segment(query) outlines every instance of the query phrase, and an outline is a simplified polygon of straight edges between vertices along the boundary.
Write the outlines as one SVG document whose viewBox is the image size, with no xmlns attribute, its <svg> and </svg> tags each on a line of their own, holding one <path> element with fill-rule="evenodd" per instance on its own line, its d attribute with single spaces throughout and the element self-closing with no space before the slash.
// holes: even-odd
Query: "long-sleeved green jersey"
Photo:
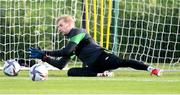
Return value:
<svg viewBox="0 0 180 95">
<path fill-rule="evenodd" d="M 95 62 L 98 57 L 102 52 L 103 49 L 102 49 L 84 29 L 73 28 L 67 35 L 64 35 L 68 38 L 69 42 L 65 47 L 59 50 L 51 51 L 46 51 L 47 55 L 58 57 L 67 57 L 72 55 L 73 54 L 74 54 L 85 64 L 89 66 L 94 62 Z"/>
</svg>

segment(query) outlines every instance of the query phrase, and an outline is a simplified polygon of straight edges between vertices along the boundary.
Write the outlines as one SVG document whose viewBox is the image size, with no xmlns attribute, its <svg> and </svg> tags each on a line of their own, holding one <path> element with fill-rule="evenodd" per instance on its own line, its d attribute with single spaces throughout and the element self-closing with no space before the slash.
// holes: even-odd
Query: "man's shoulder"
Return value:
<svg viewBox="0 0 180 95">
<path fill-rule="evenodd" d="M 74 28 L 71 30 L 75 33 L 87 32 L 86 31 L 86 30 L 82 28 Z"/>
<path fill-rule="evenodd" d="M 70 38 L 74 36 L 82 33 L 86 33 L 86 30 L 81 28 L 73 28 L 70 33 L 69 36 Z"/>
</svg>

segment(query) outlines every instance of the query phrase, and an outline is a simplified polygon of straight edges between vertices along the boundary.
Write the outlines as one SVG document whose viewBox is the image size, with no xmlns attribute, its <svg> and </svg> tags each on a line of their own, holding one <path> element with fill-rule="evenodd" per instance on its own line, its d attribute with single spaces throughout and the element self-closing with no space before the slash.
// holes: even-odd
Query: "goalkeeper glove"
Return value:
<svg viewBox="0 0 180 95">
<path fill-rule="evenodd" d="M 34 48 L 30 47 L 29 50 L 29 57 L 32 58 L 43 59 L 44 56 L 46 56 L 45 51 L 43 51 L 39 48 Z"/>
</svg>

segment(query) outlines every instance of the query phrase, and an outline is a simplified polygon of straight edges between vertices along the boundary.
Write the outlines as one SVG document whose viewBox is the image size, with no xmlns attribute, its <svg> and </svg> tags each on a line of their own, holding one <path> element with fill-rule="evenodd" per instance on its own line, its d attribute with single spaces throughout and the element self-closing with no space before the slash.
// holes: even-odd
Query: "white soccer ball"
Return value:
<svg viewBox="0 0 180 95">
<path fill-rule="evenodd" d="M 29 73 L 30 77 L 33 81 L 38 81 L 47 80 L 48 76 L 48 71 L 45 65 L 43 64 L 37 64 L 33 65 L 30 69 Z"/>
<path fill-rule="evenodd" d="M 21 67 L 18 62 L 13 59 L 9 59 L 11 60 L 4 61 L 3 71 L 5 75 L 10 76 L 17 76 L 21 68 Z"/>
</svg>

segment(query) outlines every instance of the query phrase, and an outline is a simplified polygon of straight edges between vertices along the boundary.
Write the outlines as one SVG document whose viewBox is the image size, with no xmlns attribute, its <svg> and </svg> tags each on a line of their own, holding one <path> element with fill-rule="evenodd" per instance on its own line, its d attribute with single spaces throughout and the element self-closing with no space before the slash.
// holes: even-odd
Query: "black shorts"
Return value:
<svg viewBox="0 0 180 95">
<path fill-rule="evenodd" d="M 120 65 L 118 64 L 121 64 L 121 59 L 115 55 L 110 53 L 108 53 L 104 51 L 104 52 L 101 53 L 101 54 L 93 64 L 90 68 L 91 68 L 96 71 L 98 72 L 102 72 L 106 70 L 110 70 L 119 68 Z"/>
</svg>

